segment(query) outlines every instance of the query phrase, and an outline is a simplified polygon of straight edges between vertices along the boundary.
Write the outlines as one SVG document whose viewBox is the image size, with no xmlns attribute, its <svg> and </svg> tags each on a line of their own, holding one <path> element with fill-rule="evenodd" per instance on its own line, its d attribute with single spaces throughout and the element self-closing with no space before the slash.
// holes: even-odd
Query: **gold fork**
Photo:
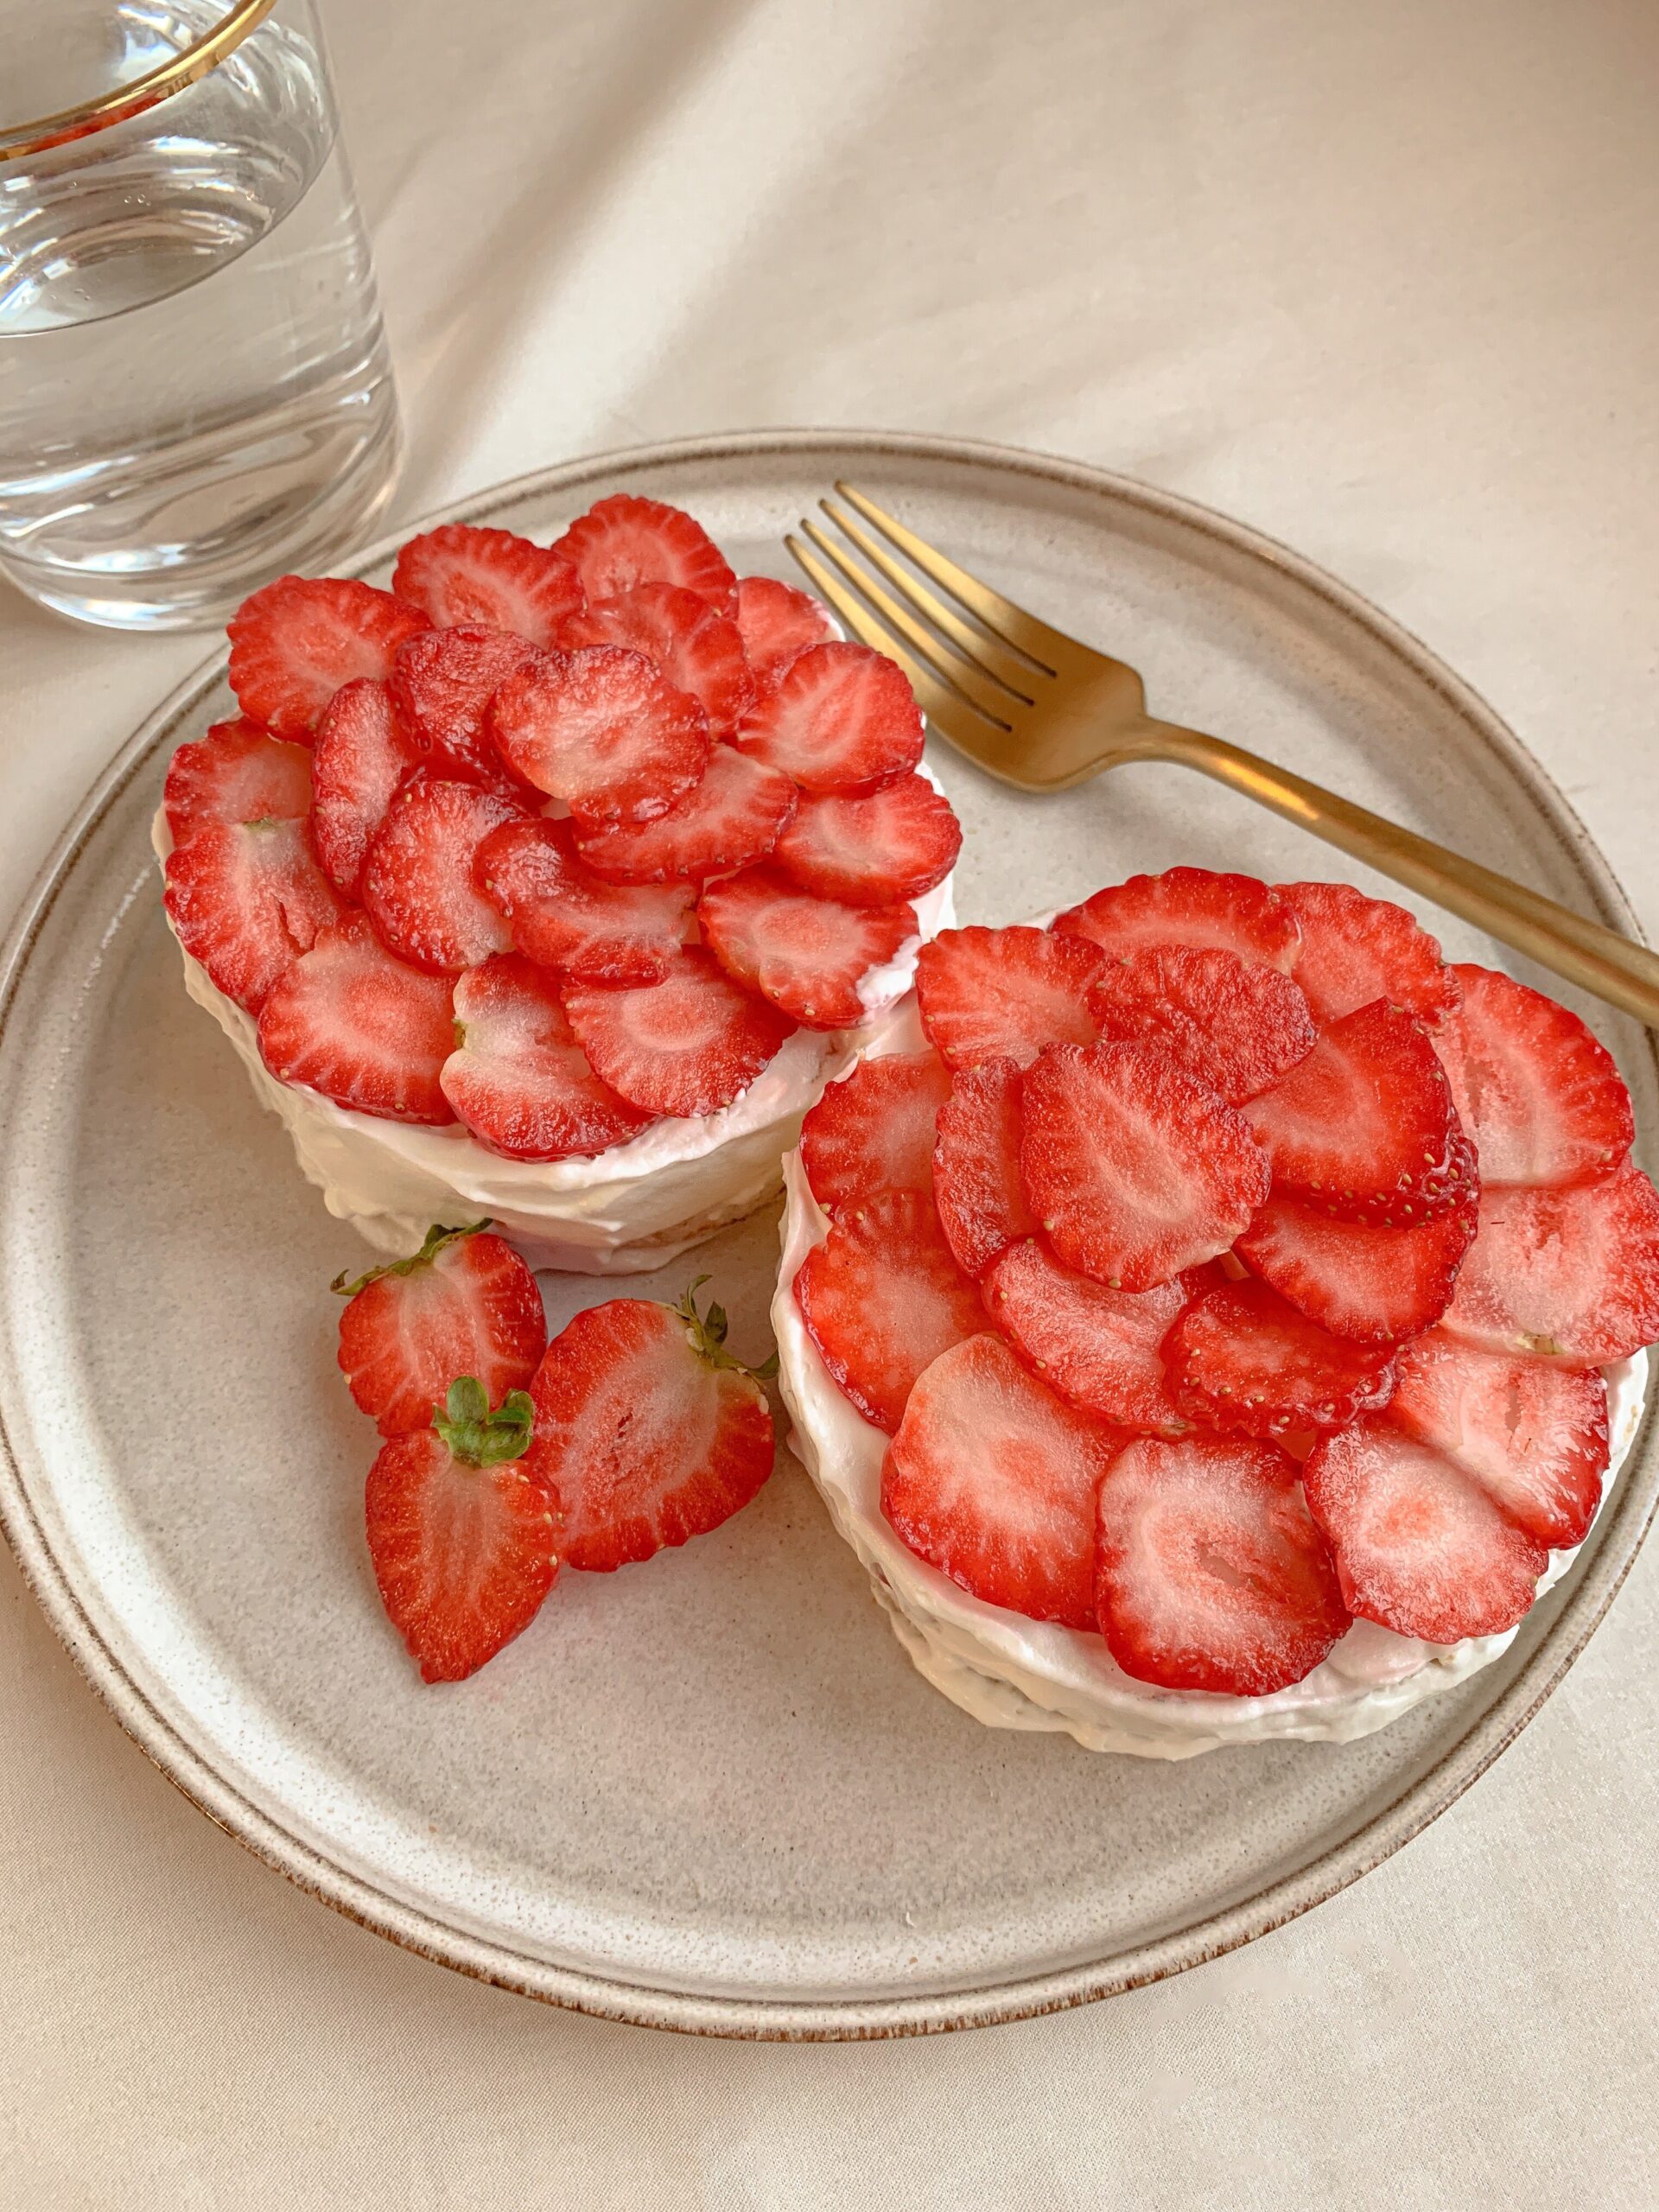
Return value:
<svg viewBox="0 0 1659 2212">
<path fill-rule="evenodd" d="M 1131 760 L 1163 760 L 1194 768 L 1296 823 L 1650 1026 L 1659 1027 L 1659 956 L 1501 875 L 1227 741 L 1149 716 L 1141 675 L 1124 662 L 1094 651 L 1034 617 L 971 575 L 848 483 L 835 487 L 879 537 L 825 499 L 823 512 L 870 566 L 863 569 L 810 519 L 801 528 L 836 574 L 791 535 L 787 549 L 855 635 L 899 663 L 936 731 L 994 777 L 1029 792 L 1061 791 Z M 955 607 L 929 590 L 912 569 L 938 585 Z"/>
</svg>

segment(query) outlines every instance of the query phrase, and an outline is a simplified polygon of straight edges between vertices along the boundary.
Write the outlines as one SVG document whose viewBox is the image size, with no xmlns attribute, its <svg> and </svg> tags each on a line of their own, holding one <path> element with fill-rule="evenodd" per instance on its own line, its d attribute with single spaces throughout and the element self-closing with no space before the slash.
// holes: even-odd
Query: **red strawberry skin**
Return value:
<svg viewBox="0 0 1659 2212">
<path fill-rule="evenodd" d="M 798 804 L 798 790 L 789 779 L 723 744 L 714 745 L 702 779 L 662 814 L 645 823 L 611 823 L 580 832 L 577 847 L 587 866 L 607 880 L 621 883 L 655 883 L 686 880 L 696 881 L 741 869 L 769 855 Z"/>
<path fill-rule="evenodd" d="M 1324 1659 L 1349 1625 L 1349 1614 L 1328 1549 L 1304 1502 L 1295 1463 L 1273 1445 L 1194 1435 L 1174 1442 L 1138 1439 L 1117 1456 L 1099 1487 L 1096 1586 L 1099 1625 L 1114 1658 L 1128 1675 L 1168 1688 L 1243 1696 L 1268 1695 L 1301 1680 Z"/>
<path fill-rule="evenodd" d="M 777 842 L 777 862 L 803 889 L 853 905 L 879 905 L 917 899 L 936 887 L 951 872 L 961 849 L 962 831 L 949 802 L 923 775 L 912 772 L 864 795 L 808 794 Z"/>
<path fill-rule="evenodd" d="M 816 1201 L 827 1214 L 891 1188 L 928 1192 L 933 1188 L 933 1155 L 938 1113 L 950 1095 L 951 1077 L 936 1055 L 930 1052 L 866 1058 L 842 1080 L 830 1084 L 804 1119 L 801 1134 L 802 1163 Z"/>
<path fill-rule="evenodd" d="M 871 969 L 889 962 L 918 933 L 914 912 L 907 905 L 876 909 L 855 908 L 810 897 L 768 867 L 757 867 L 705 887 L 696 912 L 704 941 L 729 975 L 803 1025 L 825 1031 L 857 1027 L 867 1017 L 857 984 Z"/>
<path fill-rule="evenodd" d="M 389 1437 L 429 1427 L 454 1380 L 469 1374 L 481 1382 L 492 1407 L 530 1383 L 546 1347 L 546 1321 L 534 1276 L 520 1255 L 499 1236 L 463 1231 L 430 1253 L 372 1274 L 349 1300 L 340 1318 L 338 1362 L 356 1404 Z"/>
<path fill-rule="evenodd" d="M 1332 1336 L 1281 1299 L 1263 1282 L 1220 1284 L 1185 1308 L 1170 1330 L 1161 1349 L 1173 1399 L 1190 1421 L 1217 1430 L 1275 1440 L 1291 1431 L 1332 1429 L 1388 1404 L 1395 1386 L 1395 1368 L 1386 1351 Z"/>
<path fill-rule="evenodd" d="M 245 715 L 277 736 L 305 741 L 335 691 L 356 678 L 385 679 L 403 642 L 429 626 L 425 614 L 391 595 L 356 581 L 284 576 L 261 588 L 243 603 L 226 627 L 230 640 L 229 681 Z"/>
<path fill-rule="evenodd" d="M 1474 1205 L 1454 1208 L 1408 1229 L 1378 1228 L 1333 1220 L 1321 1210 L 1272 1195 L 1234 1246 L 1237 1256 L 1291 1304 L 1332 1334 L 1363 1343 L 1389 1343 L 1414 1335 L 1437 1323 L 1451 1301 L 1459 1270 L 1476 1233 L 1478 1217 Z"/>
<path fill-rule="evenodd" d="M 988 1333 L 968 1338 L 934 1359 L 918 1376 L 886 1457 L 881 1478 L 882 1513 L 908 1548 L 983 1603 L 1084 1630 L 1096 1626 L 1092 1573 L 1096 1491 L 1120 1438 L 1116 1432 L 1060 1401 L 1020 1364 L 1001 1338 Z"/>
<path fill-rule="evenodd" d="M 1611 1055 L 1579 1018 L 1563 1006 L 1497 972 L 1469 964 L 1448 971 L 1460 987 L 1460 1006 L 1434 1039 L 1464 1128 L 1477 1147 L 1483 1185 L 1567 1185 L 1613 1176 L 1625 1162 L 1635 1133 L 1630 1096 Z"/>
<path fill-rule="evenodd" d="M 690 885 L 622 887 L 603 882 L 581 862 L 570 824 L 533 817 L 505 821 L 483 839 L 472 867 L 476 888 L 509 923 L 514 945 L 536 963 L 582 981 L 633 985 L 658 982 L 669 973 L 688 934 L 696 893 Z"/>
<path fill-rule="evenodd" d="M 853 792 L 870 789 L 916 769 L 923 755 L 924 722 L 903 671 L 887 658 L 860 645 L 833 641 L 812 647 L 793 660 L 773 690 L 759 700 L 737 729 L 736 744 L 813 792 Z"/>
<path fill-rule="evenodd" d="M 753 1374 L 734 1363 L 718 1364 L 699 1353 L 683 1316 L 662 1305 L 631 1299 L 612 1300 L 581 1312 L 552 1343 L 531 1389 L 537 1415 L 528 1464 L 560 1497 L 565 1516 L 562 1552 L 569 1567 L 586 1572 L 607 1573 L 712 1530 L 752 1500 L 772 1471 L 774 1430 L 764 1390 Z"/>
<path fill-rule="evenodd" d="M 513 673 L 536 661 L 538 650 L 520 636 L 487 626 L 474 624 L 428 632 L 399 650 L 388 683 L 393 704 L 418 757 L 435 776 L 477 781 L 495 788 L 509 779 L 509 772 L 486 733 L 486 713 L 493 696 Z"/>
<path fill-rule="evenodd" d="M 313 757 L 315 795 L 313 828 L 319 857 L 330 878 L 347 899 L 359 899 L 366 854 L 397 792 L 415 772 L 419 758 L 395 709 L 386 684 L 360 678 L 337 691 L 318 723 Z"/>
<path fill-rule="evenodd" d="M 999 930 L 976 926 L 943 931 L 921 949 L 917 965 L 917 990 L 921 1024 L 931 1042 L 953 1068 L 972 1067 L 994 1059 L 1010 1059 L 1027 1066 L 1046 1045 L 1092 1043 L 1098 1033 L 1098 1021 L 1089 1007 L 1089 992 L 1104 963 L 1103 955 L 1084 943 L 1021 925 Z"/>
<path fill-rule="evenodd" d="M 456 974 L 510 948 L 512 936 L 499 912 L 474 887 L 473 868 L 480 846 L 503 824 L 523 818 L 516 804 L 471 784 L 422 779 L 397 794 L 365 855 L 361 888 L 364 906 L 386 948 L 408 963 L 435 974 Z"/>
<path fill-rule="evenodd" d="M 1294 967 L 1300 939 L 1291 909 L 1268 886 L 1254 878 L 1182 867 L 1154 876 L 1140 875 L 1104 889 L 1057 918 L 1056 931 L 1089 939 L 1119 958 L 1145 947 L 1208 946 L 1230 950 L 1246 961 L 1262 962 L 1288 971 Z"/>
<path fill-rule="evenodd" d="M 162 805 L 174 842 L 184 842 L 195 827 L 206 822 L 234 824 L 304 817 L 311 804 L 311 757 L 302 746 L 275 739 L 244 716 L 213 724 L 200 740 L 181 744 L 172 756 L 166 779 Z"/>
<path fill-rule="evenodd" d="M 1317 1022 L 1323 1027 L 1380 997 L 1433 1027 L 1458 1004 L 1460 995 L 1457 975 L 1446 964 L 1440 946 L 1406 910 L 1391 902 L 1374 899 L 1345 883 L 1299 882 L 1274 887 L 1276 895 L 1295 917 L 1301 939 L 1294 972 Z"/>
<path fill-rule="evenodd" d="M 1278 969 L 1217 948 L 1183 946 L 1166 949 L 1141 949 L 1105 963 L 1089 989 L 1088 1002 L 1103 1039 L 1151 1046 L 1200 1076 L 1230 1104 L 1240 1105 L 1278 1081 L 1312 1052 L 1318 1035 L 1305 997 L 1294 982 Z"/>
<path fill-rule="evenodd" d="M 582 588 L 573 565 L 558 554 L 506 531 L 456 523 L 442 525 L 411 540 L 400 550 L 392 581 L 393 594 L 419 608 L 440 628 L 480 625 L 515 633 L 538 646 L 556 644 L 564 622 L 582 611 Z"/>
<path fill-rule="evenodd" d="M 806 1328 L 838 1388 L 868 1420 L 891 1433 L 897 1430 L 916 1378 L 943 1351 L 985 1328 L 985 1316 L 974 1284 L 957 1268 L 926 1196 L 913 1191 L 887 1191 L 836 1216 L 824 1241 L 810 1252 L 795 1277 L 795 1297 Z"/>
<path fill-rule="evenodd" d="M 1228 1249 L 1267 1197 L 1268 1162 L 1243 1116 L 1191 1072 L 1141 1046 L 1048 1046 L 1027 1072 L 1023 1085 L 1022 1179 L 1033 1212 L 1062 1261 L 1116 1289 L 1146 1291 Z"/>
<path fill-rule="evenodd" d="M 303 821 L 266 821 L 251 824 L 203 823 L 168 855 L 165 866 L 165 908 L 183 947 L 206 970 L 217 989 L 256 1014 L 288 968 L 340 914 L 341 904 L 317 864 Z"/>
<path fill-rule="evenodd" d="M 599 601 L 565 624 L 559 643 L 567 648 L 609 645 L 639 652 L 653 662 L 671 685 L 699 702 L 715 736 L 730 735 L 753 700 L 754 686 L 736 623 L 715 611 L 699 594 L 671 583 L 649 582 L 614 599 Z"/>
<path fill-rule="evenodd" d="M 758 696 L 772 691 L 793 660 L 812 645 L 829 640 L 836 634 L 826 609 L 808 594 L 768 577 L 746 577 L 737 584 L 735 617 Z"/>
<path fill-rule="evenodd" d="M 1185 1275 L 1142 1294 L 1116 1291 L 1062 1266 L 1039 1240 L 1028 1237 L 1007 1247 L 988 1269 L 981 1286 L 987 1311 L 1017 1352 L 1050 1387 L 1074 1405 L 1126 1429 L 1171 1434 L 1182 1433 L 1190 1423 L 1170 1394 L 1160 1351 L 1162 1341 L 1204 1277 Z"/>
<path fill-rule="evenodd" d="M 709 739 L 706 716 L 696 702 L 673 688 L 645 656 L 620 647 L 597 646 L 565 653 L 543 653 L 505 681 L 490 704 L 489 728 L 494 742 L 512 771 L 532 787 L 567 804 L 581 828 L 597 828 L 611 822 L 647 822 L 662 814 L 698 782 L 709 765 Z"/>
<path fill-rule="evenodd" d="M 709 1114 L 731 1103 L 754 1081 L 778 1052 L 794 1026 L 785 1017 L 740 988 L 700 947 L 682 950 L 659 980 L 635 988 L 565 984 L 563 996 L 570 1023 L 594 1066 L 618 1094 L 648 1113 L 691 1117 Z"/>
<path fill-rule="evenodd" d="M 540 1160 L 596 1155 L 635 1136 L 650 1119 L 618 1097 L 594 1072 L 572 1032 L 551 976 L 519 955 L 494 957 L 456 980 L 448 1055 L 442 1062 L 439 1079 L 443 1098 L 476 1140 L 501 1156 Z"/>
<path fill-rule="evenodd" d="M 381 1118 L 442 1127 L 454 1119 L 439 1084 L 440 1070 L 454 1041 L 451 992 L 448 979 L 427 975 L 394 958 L 381 944 L 365 915 L 352 913 L 319 932 L 310 950 L 290 965 L 271 988 L 259 1014 L 259 1044 L 265 1066 L 277 1080 L 315 1090 L 341 1106 Z"/>
<path fill-rule="evenodd" d="M 935 1198 L 944 1233 L 960 1266 L 969 1274 L 980 1277 L 1012 1243 L 1035 1235 L 1038 1225 L 1021 1179 L 1021 1070 L 1014 1059 L 997 1059 L 954 1073 L 950 1097 L 938 1115 L 933 1174 Z"/>
<path fill-rule="evenodd" d="M 646 583 L 664 582 L 697 592 L 718 614 L 731 616 L 736 607 L 736 579 L 731 569 L 700 524 L 683 511 L 657 500 L 616 493 L 599 501 L 569 527 L 551 550 L 574 564 L 589 601 L 607 601 Z"/>
<path fill-rule="evenodd" d="M 1443 1323 L 1447 1331 L 1479 1347 L 1553 1359 L 1567 1367 L 1589 1368 L 1625 1358 L 1659 1337 L 1659 1197 L 1645 1173 L 1627 1166 L 1619 1174 L 1599 1182 L 1557 1190 L 1501 1189 L 1482 1194 L 1478 1236 L 1464 1262 Z"/>
</svg>

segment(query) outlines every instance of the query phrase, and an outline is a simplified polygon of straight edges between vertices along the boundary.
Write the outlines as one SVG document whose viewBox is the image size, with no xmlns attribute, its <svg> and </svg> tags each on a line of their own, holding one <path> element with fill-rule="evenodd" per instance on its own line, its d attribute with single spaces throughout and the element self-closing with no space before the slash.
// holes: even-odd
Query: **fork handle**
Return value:
<svg viewBox="0 0 1659 2212">
<path fill-rule="evenodd" d="M 1190 766 L 1262 804 L 1481 929 L 1546 968 L 1659 1029 L 1659 958 L 1650 950 L 1470 860 L 1225 741 L 1175 725 L 1149 721 L 1132 755 Z"/>
</svg>

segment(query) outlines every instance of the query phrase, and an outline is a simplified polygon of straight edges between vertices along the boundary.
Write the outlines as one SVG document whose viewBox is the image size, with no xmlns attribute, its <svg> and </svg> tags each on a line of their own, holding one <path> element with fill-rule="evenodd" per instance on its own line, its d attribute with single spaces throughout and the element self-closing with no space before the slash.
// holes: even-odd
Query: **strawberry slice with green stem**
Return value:
<svg viewBox="0 0 1659 2212">
<path fill-rule="evenodd" d="M 283 973 L 266 997 L 259 1014 L 258 1042 L 265 1067 L 277 1081 L 313 1090 L 343 1107 L 381 1118 L 435 1126 L 448 1125 L 455 1118 L 439 1084 L 440 1072 L 454 1041 L 450 980 L 412 968 L 386 951 L 365 915 L 352 912 L 319 932 L 310 948 Z"/>
<path fill-rule="evenodd" d="M 593 1069 L 569 1021 L 552 976 L 520 955 L 494 957 L 456 979 L 448 1054 L 442 1065 L 438 1081 L 448 1104 L 477 1141 L 504 1157 L 539 1160 L 594 1156 L 634 1137 L 650 1119 L 616 1095 Z"/>
<path fill-rule="evenodd" d="M 341 903 L 317 863 L 305 821 L 290 819 L 236 823 L 202 821 L 167 855 L 164 906 L 184 950 L 205 969 L 216 988 L 256 1015 L 288 969 L 341 913 Z"/>
<path fill-rule="evenodd" d="M 312 757 L 303 746 L 276 739 L 243 715 L 213 724 L 200 740 L 180 744 L 169 761 L 163 794 L 164 813 L 175 843 L 185 842 L 195 829 L 207 822 L 236 825 L 304 817 L 312 802 Z"/>
</svg>

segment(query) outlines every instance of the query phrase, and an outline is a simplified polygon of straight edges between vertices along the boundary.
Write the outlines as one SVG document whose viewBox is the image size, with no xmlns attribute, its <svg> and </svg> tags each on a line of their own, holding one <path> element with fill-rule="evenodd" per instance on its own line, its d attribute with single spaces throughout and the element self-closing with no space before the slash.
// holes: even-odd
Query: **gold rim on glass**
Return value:
<svg viewBox="0 0 1659 2212">
<path fill-rule="evenodd" d="M 77 106 L 12 128 L 0 128 L 0 162 L 47 150 L 96 132 L 143 112 L 203 78 L 234 51 L 275 7 L 277 0 L 236 0 L 215 27 L 196 42 L 144 75 Z"/>
</svg>

